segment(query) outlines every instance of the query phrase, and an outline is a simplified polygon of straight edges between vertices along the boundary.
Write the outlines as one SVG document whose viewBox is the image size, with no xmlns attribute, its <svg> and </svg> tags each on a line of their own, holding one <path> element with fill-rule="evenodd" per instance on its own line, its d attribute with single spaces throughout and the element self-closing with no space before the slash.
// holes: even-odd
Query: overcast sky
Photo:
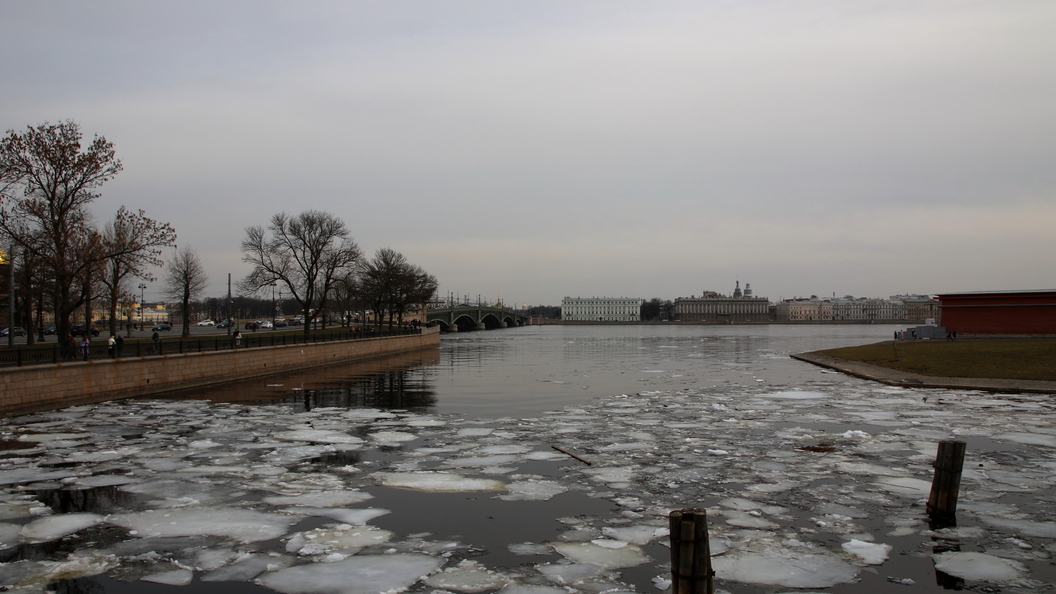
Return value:
<svg viewBox="0 0 1056 594">
<path fill-rule="evenodd" d="M 266 224 L 273 213 L 318 209 L 341 216 L 366 254 L 390 246 L 437 277 L 442 291 L 520 304 L 559 304 L 562 296 L 687 297 L 709 289 L 729 294 L 737 280 L 772 300 L 815 294 L 860 296 L 1056 287 L 1056 1 L 695 1 L 682 2 L 556 1 L 192 2 L 0 0 L 0 130 L 70 119 L 113 142 L 126 169 L 104 188 L 94 214 L 105 220 L 122 204 L 175 226 L 179 244 L 193 247 L 208 265 L 211 296 L 226 293 L 226 277 L 247 274 L 238 246 L 247 226 Z M 147 301 L 160 297 L 157 282 L 147 292 Z"/>
</svg>

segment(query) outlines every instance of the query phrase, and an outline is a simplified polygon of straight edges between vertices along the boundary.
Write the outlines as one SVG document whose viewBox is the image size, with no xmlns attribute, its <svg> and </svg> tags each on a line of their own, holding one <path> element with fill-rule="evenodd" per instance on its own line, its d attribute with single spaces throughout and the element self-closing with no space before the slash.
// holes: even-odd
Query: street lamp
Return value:
<svg viewBox="0 0 1056 594">
<path fill-rule="evenodd" d="M 277 282 L 272 282 L 270 285 L 272 289 L 272 319 L 273 327 L 274 329 L 274 324 L 276 320 L 276 304 L 275 293 L 277 285 Z"/>
<path fill-rule="evenodd" d="M 141 332 L 144 328 L 144 310 L 145 300 L 144 293 L 146 286 L 145 284 L 141 283 L 137 286 L 141 290 L 140 313 L 141 322 L 140 325 Z"/>
</svg>

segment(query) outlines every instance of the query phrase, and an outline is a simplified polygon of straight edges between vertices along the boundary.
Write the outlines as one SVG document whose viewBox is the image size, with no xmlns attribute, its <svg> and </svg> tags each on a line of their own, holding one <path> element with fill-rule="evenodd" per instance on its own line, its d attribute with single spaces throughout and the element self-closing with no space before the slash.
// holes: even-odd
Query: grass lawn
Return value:
<svg viewBox="0 0 1056 594">
<path fill-rule="evenodd" d="M 988 378 L 1056 381 L 1056 340 L 1040 339 L 1036 340 L 961 340 L 957 341 L 927 340 L 888 342 L 822 351 L 827 355 L 917 374 L 942 377 Z"/>
</svg>

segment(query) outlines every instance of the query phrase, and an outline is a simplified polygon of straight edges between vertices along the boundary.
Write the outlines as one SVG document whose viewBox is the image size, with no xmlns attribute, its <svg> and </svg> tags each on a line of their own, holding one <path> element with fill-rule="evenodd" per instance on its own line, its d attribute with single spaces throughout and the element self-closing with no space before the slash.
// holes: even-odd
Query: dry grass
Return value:
<svg viewBox="0 0 1056 594">
<path fill-rule="evenodd" d="M 888 342 L 822 351 L 828 355 L 922 375 L 945 377 L 987 378 L 1056 381 L 1056 340 L 1039 339 L 1035 340 L 964 340 L 954 341 L 928 340 Z"/>
</svg>

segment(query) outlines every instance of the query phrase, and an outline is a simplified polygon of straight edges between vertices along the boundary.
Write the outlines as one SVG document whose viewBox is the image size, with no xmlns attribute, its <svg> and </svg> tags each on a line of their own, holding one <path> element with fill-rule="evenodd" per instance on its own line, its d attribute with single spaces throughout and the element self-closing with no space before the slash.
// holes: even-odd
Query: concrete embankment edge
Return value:
<svg viewBox="0 0 1056 594">
<path fill-rule="evenodd" d="M 823 367 L 833 369 L 854 376 L 883 383 L 889 385 L 909 387 L 982 390 L 996 392 L 1056 393 L 1056 382 L 1044 381 L 1017 380 L 986 378 L 959 378 L 928 376 L 904 372 L 860 362 L 839 358 L 819 352 L 809 352 L 790 355 L 792 358 Z"/>
<path fill-rule="evenodd" d="M 273 374 L 385 356 L 392 354 L 439 347 L 439 327 L 423 328 L 420 335 L 398 336 L 212 352 L 176 354 L 156 357 L 128 357 L 120 359 L 30 366 L 0 372 L 0 417 L 69 406 L 164 393 Z"/>
</svg>

